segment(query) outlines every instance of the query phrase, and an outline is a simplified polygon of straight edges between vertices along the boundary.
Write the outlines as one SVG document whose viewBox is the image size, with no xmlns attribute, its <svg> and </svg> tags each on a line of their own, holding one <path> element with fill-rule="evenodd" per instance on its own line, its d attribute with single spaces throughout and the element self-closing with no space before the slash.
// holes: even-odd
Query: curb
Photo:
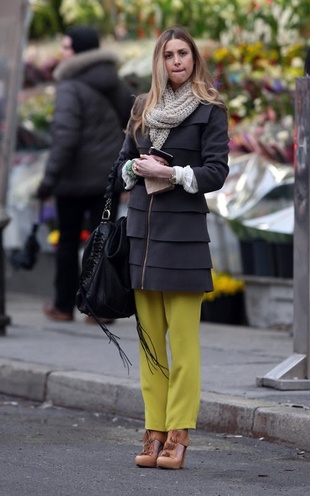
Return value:
<svg viewBox="0 0 310 496">
<path fill-rule="evenodd" d="M 144 416 L 143 403 L 139 383 L 131 380 L 119 379 L 109 376 L 71 370 L 53 369 L 43 365 L 14 360 L 0 359 L 0 393 L 21 397 L 43 403 L 47 401 L 57 406 L 93 411 L 101 411 L 115 415 L 119 415 L 143 420 Z M 255 400 L 249 400 L 238 397 L 229 397 L 213 393 L 202 393 L 200 411 L 198 419 L 198 428 L 212 432 L 249 436 L 282 443 L 295 447 L 300 450 L 310 451 L 310 409 L 284 406 L 272 402 L 268 403 Z"/>
</svg>

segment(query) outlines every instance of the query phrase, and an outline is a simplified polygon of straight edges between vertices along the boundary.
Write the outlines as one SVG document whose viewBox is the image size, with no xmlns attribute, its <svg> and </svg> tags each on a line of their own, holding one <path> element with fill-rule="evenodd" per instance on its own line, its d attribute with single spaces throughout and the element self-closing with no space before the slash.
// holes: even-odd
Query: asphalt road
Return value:
<svg viewBox="0 0 310 496">
<path fill-rule="evenodd" d="M 144 430 L 141 422 L 122 418 L 114 418 L 101 414 L 56 408 L 50 405 L 42 405 L 0 395 L 0 496 L 123 496 L 127 495 L 144 496 L 179 496 L 183 495 L 228 496 L 276 496 L 280 495 L 297 496 L 308 495 L 310 490 L 310 453 L 301 452 L 296 449 L 269 443 L 263 440 L 195 432 L 191 432 L 191 445 L 188 451 L 184 470 L 168 471 L 157 469 L 140 469 L 134 465 L 134 457 L 140 450 Z"/>
</svg>

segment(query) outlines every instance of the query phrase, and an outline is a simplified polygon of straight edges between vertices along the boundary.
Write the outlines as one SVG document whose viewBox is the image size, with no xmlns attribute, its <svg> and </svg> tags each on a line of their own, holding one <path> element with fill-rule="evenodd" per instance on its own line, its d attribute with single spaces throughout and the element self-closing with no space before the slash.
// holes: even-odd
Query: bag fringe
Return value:
<svg viewBox="0 0 310 496">
<path fill-rule="evenodd" d="M 156 351 L 154 346 L 149 335 L 146 331 L 142 326 L 138 317 L 135 313 L 136 323 L 136 327 L 139 338 L 140 343 L 146 357 L 148 366 L 151 373 L 153 374 L 153 370 L 159 369 L 167 379 L 169 378 L 168 374 L 164 371 L 170 372 L 168 368 L 160 364 L 158 360 Z M 151 345 L 152 351 L 147 342 L 146 337 L 147 337 Z"/>
<path fill-rule="evenodd" d="M 87 300 L 87 299 L 84 292 L 82 288 L 81 289 L 81 294 L 83 297 L 85 303 L 89 311 L 89 313 L 94 319 L 99 326 L 109 339 L 109 343 L 112 342 L 117 348 L 120 356 L 123 362 L 125 369 L 126 367 L 129 375 L 129 366 L 133 366 L 130 360 L 126 354 L 122 349 L 118 341 L 120 337 L 114 334 L 107 328 L 105 324 L 103 324 L 97 316 L 96 316 Z"/>
<path fill-rule="evenodd" d="M 153 374 L 153 370 L 159 369 L 168 380 L 169 377 L 167 371 L 169 372 L 168 368 L 160 364 L 158 360 L 157 354 L 154 346 L 148 333 L 142 326 L 138 317 L 135 312 L 136 328 L 141 346 L 146 356 L 147 361 L 150 372 Z M 120 337 L 114 334 L 106 327 L 95 314 L 92 309 L 88 301 L 84 292 L 83 288 L 81 288 L 81 294 L 88 309 L 90 314 L 94 319 L 99 326 L 109 339 L 109 343 L 112 342 L 117 348 L 120 356 L 123 362 L 125 368 L 127 368 L 129 375 L 129 366 L 133 366 L 130 360 L 126 354 L 122 349 L 118 341 Z M 151 349 L 147 341 L 147 338 L 151 345 Z"/>
</svg>

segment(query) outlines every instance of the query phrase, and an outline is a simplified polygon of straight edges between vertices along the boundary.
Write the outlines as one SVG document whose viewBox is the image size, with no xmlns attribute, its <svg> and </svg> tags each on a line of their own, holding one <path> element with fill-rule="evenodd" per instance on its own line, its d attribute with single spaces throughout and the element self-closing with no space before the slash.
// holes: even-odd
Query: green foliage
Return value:
<svg viewBox="0 0 310 496">
<path fill-rule="evenodd" d="M 32 20 L 29 35 L 30 39 L 38 39 L 46 37 L 50 37 L 60 33 L 64 32 L 67 27 L 79 24 L 90 25 L 96 28 L 100 31 L 104 31 L 106 20 L 109 16 L 106 15 L 101 0 L 35 0 L 31 3 L 32 15 Z"/>
<path fill-rule="evenodd" d="M 119 22 L 125 27 L 124 37 L 131 38 L 151 37 L 169 26 L 177 24 L 182 25 L 188 29 L 194 37 L 206 37 L 210 39 L 223 41 L 223 37 L 232 42 L 244 40 L 249 41 L 261 41 L 265 43 L 271 43 L 277 46 L 283 42 L 283 37 L 292 41 L 292 31 L 298 31 L 305 39 L 309 36 L 310 22 L 310 0 L 196 0 L 189 4 L 188 0 L 35 0 L 31 3 L 34 14 L 33 22 L 30 31 L 31 37 L 37 38 L 63 31 L 65 27 L 75 24 L 89 24 L 95 26 L 104 34 L 115 34 Z"/>
<path fill-rule="evenodd" d="M 79 0 L 78 2 L 75 0 L 61 0 L 60 12 L 63 18 L 64 22 L 67 26 L 79 24 L 84 25 L 90 25 L 96 28 L 100 28 L 104 19 L 105 15 L 102 4 L 100 0 Z"/>
<path fill-rule="evenodd" d="M 30 39 L 39 39 L 43 38 L 47 36 L 52 36 L 60 32 L 62 32 L 63 28 L 62 18 L 59 14 L 59 8 L 62 0 L 35 0 L 31 3 L 32 15 L 32 20 L 30 26 L 29 35 Z"/>
</svg>

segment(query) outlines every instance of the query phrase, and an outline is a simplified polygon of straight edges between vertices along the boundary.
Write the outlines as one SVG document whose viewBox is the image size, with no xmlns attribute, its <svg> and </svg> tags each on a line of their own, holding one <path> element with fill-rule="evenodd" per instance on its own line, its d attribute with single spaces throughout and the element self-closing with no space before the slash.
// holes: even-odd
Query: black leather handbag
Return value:
<svg viewBox="0 0 310 496">
<path fill-rule="evenodd" d="M 126 232 L 126 217 L 122 217 L 114 222 L 110 220 L 113 191 L 116 177 L 116 170 L 114 166 L 111 171 L 109 178 L 110 182 L 105 195 L 106 200 L 101 222 L 88 239 L 86 243 L 82 259 L 82 269 L 76 299 L 76 306 L 80 312 L 93 317 L 108 337 L 117 347 L 124 363 L 131 364 L 118 342 L 119 338 L 109 331 L 105 324 L 101 322 L 99 318 L 116 319 L 129 317 L 135 314 L 134 294 L 130 284 L 129 263 L 129 243 Z"/>
<path fill-rule="evenodd" d="M 135 313 L 134 295 L 130 285 L 129 264 L 128 258 L 129 254 L 129 245 L 126 233 L 126 217 L 119 218 L 115 223 L 104 219 L 105 211 L 103 213 L 103 219 L 99 225 L 87 240 L 82 259 L 82 272 L 80 278 L 80 285 L 77 295 L 77 306 L 80 312 L 98 318 L 116 319 L 120 318 L 129 317 Z"/>
</svg>

